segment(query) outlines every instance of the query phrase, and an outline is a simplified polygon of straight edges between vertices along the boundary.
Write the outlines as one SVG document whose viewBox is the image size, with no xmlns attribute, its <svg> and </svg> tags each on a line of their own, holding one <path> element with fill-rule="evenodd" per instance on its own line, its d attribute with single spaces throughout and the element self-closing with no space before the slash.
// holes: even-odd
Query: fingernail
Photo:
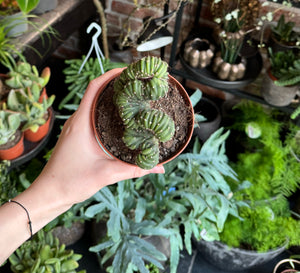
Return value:
<svg viewBox="0 0 300 273">
<path fill-rule="evenodd" d="M 159 166 L 157 166 L 150 170 L 151 173 L 165 173 L 165 170 L 163 166 L 161 165 Z"/>
</svg>

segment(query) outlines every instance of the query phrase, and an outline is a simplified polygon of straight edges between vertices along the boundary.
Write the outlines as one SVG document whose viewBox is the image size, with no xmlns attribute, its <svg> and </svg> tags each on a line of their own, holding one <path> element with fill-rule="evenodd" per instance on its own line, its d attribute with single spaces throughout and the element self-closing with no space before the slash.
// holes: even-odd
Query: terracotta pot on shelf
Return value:
<svg viewBox="0 0 300 273">
<path fill-rule="evenodd" d="M 115 138 L 118 140 L 119 144 L 125 146 L 122 140 L 122 138 L 123 126 L 115 108 L 108 111 L 99 110 L 99 104 L 104 96 L 106 97 L 109 102 L 102 104 L 113 106 L 112 96 L 113 98 L 113 80 L 120 76 L 121 72 L 118 72 L 107 80 L 98 91 L 93 103 L 92 110 L 92 125 L 95 137 L 98 143 L 101 148 L 109 157 L 126 163 L 130 165 L 135 165 L 135 163 L 121 155 L 116 155 L 115 150 L 119 151 L 118 147 L 110 147 L 103 142 L 103 138 L 102 136 L 103 132 L 99 130 L 100 125 L 99 124 L 99 113 L 103 113 L 107 112 L 110 116 L 109 131 L 114 130 L 110 128 L 117 127 L 115 130 L 118 136 L 112 134 L 111 138 Z M 188 108 L 191 114 L 190 119 L 187 123 L 186 127 L 186 135 L 184 139 L 178 140 L 178 145 L 176 151 L 172 152 L 169 157 L 159 161 L 159 164 L 164 164 L 170 161 L 176 157 L 185 149 L 191 138 L 193 133 L 194 117 L 193 108 L 191 102 L 187 93 L 180 83 L 176 79 L 169 75 L 169 85 L 175 85 L 181 96 L 185 104 Z M 128 153 L 136 154 L 136 151 L 132 151 L 128 149 Z M 111 124 L 115 122 L 120 122 L 115 126 Z M 169 148 L 164 147 L 165 150 Z M 104 91 L 109 90 L 106 92 Z"/>
<path fill-rule="evenodd" d="M 12 160 L 22 155 L 24 151 L 24 135 L 21 131 L 17 131 L 15 140 L 13 144 L 5 143 L 7 144 L 0 145 L 0 159 L 3 160 Z"/>
<path fill-rule="evenodd" d="M 24 135 L 25 139 L 31 142 L 37 142 L 44 138 L 47 134 L 49 130 L 50 126 L 50 123 L 53 116 L 53 111 L 51 108 L 48 110 L 49 116 L 47 120 L 43 125 L 39 126 L 38 130 L 35 132 L 31 131 L 33 130 L 28 129 L 24 131 Z"/>
<path fill-rule="evenodd" d="M 299 91 L 299 86 L 295 85 L 296 86 L 278 86 L 273 82 L 277 80 L 277 78 L 273 76 L 270 69 L 269 68 L 263 79 L 260 92 L 265 101 L 269 103 L 270 105 L 277 106 L 281 107 L 289 105 L 293 100 Z"/>
</svg>

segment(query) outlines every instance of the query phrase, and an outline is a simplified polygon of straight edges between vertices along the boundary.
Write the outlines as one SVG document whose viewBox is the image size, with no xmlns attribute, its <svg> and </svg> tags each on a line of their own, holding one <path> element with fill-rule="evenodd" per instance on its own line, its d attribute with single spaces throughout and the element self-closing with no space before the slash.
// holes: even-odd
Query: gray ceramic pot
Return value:
<svg viewBox="0 0 300 273">
<path fill-rule="evenodd" d="M 292 86 L 276 86 L 274 82 L 275 78 L 268 72 L 269 73 L 266 73 L 263 79 L 261 87 L 261 94 L 265 101 L 274 106 L 278 106 L 281 107 L 289 105 L 295 97 L 299 92 L 299 87 L 298 85 Z"/>
<path fill-rule="evenodd" d="M 33 11 L 34 14 L 42 14 L 46 12 L 50 11 L 56 8 L 58 3 L 58 0 L 40 0 L 38 5 L 37 6 Z"/>
<path fill-rule="evenodd" d="M 201 99 L 194 108 L 194 111 L 199 114 L 205 117 L 207 121 L 199 122 L 197 127 L 194 128 L 194 135 L 195 135 L 203 142 L 205 142 L 211 135 L 213 133 L 220 127 L 221 119 L 222 119 L 220 110 L 216 103 L 210 99 L 205 97 L 202 97 Z"/>
<path fill-rule="evenodd" d="M 224 244 L 218 241 L 209 242 L 202 240 L 196 242 L 197 248 L 206 260 L 215 266 L 225 271 L 240 271 L 247 270 L 254 267 L 261 265 L 270 261 L 281 254 L 285 250 L 285 246 L 280 247 L 276 249 L 265 252 L 259 252 L 248 250 L 241 249 L 237 248 L 231 248 Z"/>
</svg>

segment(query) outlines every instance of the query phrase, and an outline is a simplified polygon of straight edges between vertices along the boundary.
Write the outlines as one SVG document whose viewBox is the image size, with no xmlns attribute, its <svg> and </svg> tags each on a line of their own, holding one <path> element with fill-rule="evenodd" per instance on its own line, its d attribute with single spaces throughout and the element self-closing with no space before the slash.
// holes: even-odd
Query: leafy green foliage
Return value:
<svg viewBox="0 0 300 273">
<path fill-rule="evenodd" d="M 295 54 L 292 50 L 286 51 L 279 51 L 275 53 L 273 53 L 271 48 L 269 48 L 269 53 L 270 57 L 269 58 L 271 66 L 271 71 L 272 75 L 276 77 L 277 79 L 274 83 L 279 86 L 283 86 L 294 85 L 298 84 L 300 81 L 300 60 L 299 56 Z"/>
<path fill-rule="evenodd" d="M 162 111 L 151 108 L 150 102 L 159 99 L 166 95 L 169 89 L 168 78 L 168 64 L 157 57 L 148 56 L 128 66 L 121 74 L 114 84 L 114 102 L 125 127 L 123 139 L 126 146 L 132 150 L 140 150 L 136 159 L 136 164 L 143 169 L 150 169 L 156 166 L 159 161 L 159 142 L 165 142 L 169 140 L 173 137 L 175 130 L 174 120 L 168 115 Z"/>
<path fill-rule="evenodd" d="M 300 222 L 291 217 L 289 211 L 288 202 L 284 199 L 280 199 L 278 200 L 273 200 L 265 201 L 265 204 L 261 205 L 252 205 L 251 208 L 244 207 L 240 209 L 240 215 L 243 219 L 243 222 L 235 218 L 229 217 L 225 224 L 224 231 L 220 235 L 221 241 L 232 247 L 246 247 L 260 252 L 265 251 L 286 245 L 286 247 L 300 244 Z"/>
<path fill-rule="evenodd" d="M 21 123 L 20 114 L 18 113 L 6 110 L 1 110 L 0 113 L 0 145 L 4 144 L 14 139 L 16 131 L 18 130 Z"/>
<path fill-rule="evenodd" d="M 295 42 L 297 39 L 298 34 L 292 29 L 295 27 L 295 23 L 291 21 L 285 22 L 285 18 L 284 14 L 281 14 L 276 26 L 271 27 L 273 33 L 277 41 L 286 43 Z"/>
<path fill-rule="evenodd" d="M 240 190 L 250 186 L 248 182 L 239 183 L 235 173 L 228 163 L 228 159 L 225 153 L 225 141 L 228 136 L 229 132 L 223 134 L 223 128 L 213 134 L 202 147 L 196 139 L 192 153 L 183 154 L 165 165 L 166 174 L 152 174 L 133 180 L 126 180 L 108 188 L 104 188 L 94 196 L 95 202 L 86 211 L 86 217 L 107 221 L 107 237 L 97 245 L 89 249 L 94 252 L 101 252 L 103 256 L 101 262 L 104 263 L 113 257 L 113 272 L 120 272 L 120 268 L 125 269 L 121 272 L 133 272 L 135 267 L 141 272 L 149 272 L 145 267 L 144 261 L 150 262 L 161 269 L 160 261 L 166 259 L 162 254 L 143 242 L 145 236 L 165 236 L 170 242 L 170 272 L 175 273 L 179 262 L 180 252 L 184 244 L 189 253 L 192 253 L 191 238 L 211 240 L 218 239 L 228 215 L 238 217 L 238 206 L 246 206 L 245 202 L 237 201 L 227 182 L 227 178 L 236 181 L 236 189 Z M 181 226 L 184 231 L 182 235 Z"/>
<path fill-rule="evenodd" d="M 286 246 L 298 245 L 300 236 L 300 222 L 292 218 L 286 197 L 290 196 L 299 187 L 300 181 L 300 173 L 299 162 L 291 155 L 291 147 L 299 128 L 285 120 L 276 111 L 266 108 L 259 104 L 254 102 L 244 101 L 236 106 L 233 116 L 233 124 L 232 128 L 235 129 L 236 138 L 243 146 L 243 150 L 238 154 L 237 159 L 232 165 L 239 178 L 247 180 L 251 182 L 252 186 L 237 193 L 235 197 L 239 200 L 243 200 L 249 203 L 250 208 L 242 207 L 239 210 L 239 214 L 243 219 L 243 221 L 229 216 L 224 226 L 224 230 L 220 235 L 220 240 L 230 246 L 251 248 L 252 250 L 264 251 L 281 246 L 286 242 Z M 254 120 L 261 130 L 261 135 L 255 139 L 247 138 L 245 132 L 245 126 Z"/>
<path fill-rule="evenodd" d="M 68 86 L 68 90 L 69 92 L 63 99 L 60 103 L 58 107 L 60 110 L 67 107 L 68 103 L 74 105 L 78 105 L 90 81 L 98 77 L 102 74 L 101 68 L 97 58 L 89 58 L 83 67 L 80 73 L 79 72 L 80 68 L 86 57 L 84 54 L 81 59 L 76 59 L 66 60 L 65 62 L 67 66 L 63 71 L 65 78 L 65 82 Z M 128 64 L 123 63 L 113 62 L 105 58 L 102 62 L 104 73 L 114 68 L 119 68 L 124 67 Z"/>
<path fill-rule="evenodd" d="M 290 137 L 296 133 L 291 123 L 287 122 L 280 122 L 276 111 L 267 110 L 257 103 L 245 101 L 236 106 L 234 114 L 234 119 L 232 128 L 236 130 L 236 136 L 240 143 L 243 143 L 243 152 L 239 153 L 237 161 L 233 163 L 233 167 L 237 173 L 239 178 L 243 180 L 249 180 L 253 186 L 241 192 L 244 195 L 239 198 L 250 200 L 257 200 L 269 198 L 278 195 L 290 196 L 298 187 L 300 183 L 300 172 L 299 163 L 291 156 L 290 149 L 290 144 L 282 139 L 282 131 L 286 134 L 290 131 Z M 260 137 L 256 139 L 251 139 L 247 137 L 240 137 L 240 135 L 245 136 L 244 131 L 246 125 L 251 121 L 255 121 L 260 127 L 262 132 Z"/>
<path fill-rule="evenodd" d="M 65 249 L 65 245 L 60 245 L 58 239 L 53 237 L 51 233 L 45 233 L 41 230 L 36 234 L 32 240 L 26 242 L 17 249 L 9 258 L 11 266 L 11 270 L 15 273 L 23 273 L 28 272 L 32 273 L 49 272 L 61 273 L 62 272 L 69 273 L 73 273 L 77 272 L 76 269 L 79 266 L 78 261 L 82 256 L 79 254 L 75 254 L 73 250 L 69 250 Z M 86 273 L 85 269 L 77 273 Z"/>
</svg>

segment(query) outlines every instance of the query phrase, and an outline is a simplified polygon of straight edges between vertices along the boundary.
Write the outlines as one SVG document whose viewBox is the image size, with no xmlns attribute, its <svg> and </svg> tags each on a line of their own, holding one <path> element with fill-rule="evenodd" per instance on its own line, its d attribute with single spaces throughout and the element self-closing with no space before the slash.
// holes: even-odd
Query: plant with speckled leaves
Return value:
<svg viewBox="0 0 300 273">
<path fill-rule="evenodd" d="M 165 142 L 171 140 L 175 131 L 175 127 L 173 119 L 165 113 L 159 110 L 151 108 L 151 101 L 159 99 L 167 94 L 169 87 L 168 80 L 167 63 L 156 57 L 148 56 L 128 66 L 121 74 L 114 84 L 114 102 L 125 127 L 123 138 L 125 145 L 131 150 L 139 149 L 140 151 L 136 159 L 136 164 L 143 169 L 150 169 L 156 166 L 159 161 L 159 142 Z"/>
</svg>

